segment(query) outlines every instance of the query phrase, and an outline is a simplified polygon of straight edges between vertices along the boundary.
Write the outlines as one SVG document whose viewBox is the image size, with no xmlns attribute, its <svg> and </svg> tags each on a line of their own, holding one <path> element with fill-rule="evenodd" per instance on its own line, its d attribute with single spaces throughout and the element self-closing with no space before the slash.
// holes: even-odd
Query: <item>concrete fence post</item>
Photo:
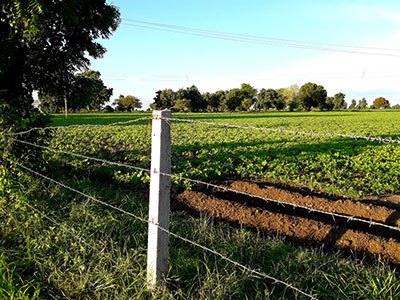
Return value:
<svg viewBox="0 0 400 300">
<path fill-rule="evenodd" d="M 171 180 L 169 176 L 162 175 L 161 173 L 171 174 L 171 140 L 170 125 L 164 118 L 171 118 L 171 111 L 166 110 L 162 111 L 153 111 L 151 147 L 151 167 L 150 172 L 151 176 L 150 183 L 149 210 L 148 241 L 147 268 L 147 281 L 150 289 L 155 288 L 160 281 L 164 278 L 168 270 L 168 245 L 169 235 L 164 231 L 160 230 L 159 226 L 167 230 L 169 229 L 170 196 Z"/>
</svg>

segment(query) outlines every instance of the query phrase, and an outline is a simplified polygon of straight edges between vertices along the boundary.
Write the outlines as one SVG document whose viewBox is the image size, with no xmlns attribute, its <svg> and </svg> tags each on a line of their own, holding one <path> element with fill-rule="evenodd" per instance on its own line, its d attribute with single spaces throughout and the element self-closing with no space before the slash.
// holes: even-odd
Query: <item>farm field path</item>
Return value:
<svg viewBox="0 0 400 300">
<path fill-rule="evenodd" d="M 303 209 L 295 209 L 270 203 L 260 198 L 253 198 L 229 192 L 221 192 L 213 190 L 186 190 L 177 196 L 177 200 L 192 210 L 204 212 L 217 219 L 237 223 L 271 233 L 277 233 L 302 242 L 321 245 L 369 255 L 380 255 L 391 262 L 400 265 L 400 248 L 399 231 L 377 226 L 369 226 L 363 223 L 340 220 L 313 212 L 308 212 Z M 313 193 L 306 189 L 264 181 L 256 182 L 234 181 L 224 184 L 231 189 L 271 199 L 278 199 L 284 202 L 329 212 L 333 212 L 393 226 L 400 228 L 399 195 L 354 200 Z"/>
</svg>

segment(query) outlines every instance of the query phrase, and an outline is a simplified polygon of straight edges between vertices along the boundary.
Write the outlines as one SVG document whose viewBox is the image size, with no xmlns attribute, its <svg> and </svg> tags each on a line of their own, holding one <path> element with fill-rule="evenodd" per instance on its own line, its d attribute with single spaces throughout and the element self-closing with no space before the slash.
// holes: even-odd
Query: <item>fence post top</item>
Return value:
<svg viewBox="0 0 400 300">
<path fill-rule="evenodd" d="M 153 117 L 165 117 L 167 118 L 171 117 L 171 110 L 167 109 L 165 110 L 153 110 Z"/>
</svg>

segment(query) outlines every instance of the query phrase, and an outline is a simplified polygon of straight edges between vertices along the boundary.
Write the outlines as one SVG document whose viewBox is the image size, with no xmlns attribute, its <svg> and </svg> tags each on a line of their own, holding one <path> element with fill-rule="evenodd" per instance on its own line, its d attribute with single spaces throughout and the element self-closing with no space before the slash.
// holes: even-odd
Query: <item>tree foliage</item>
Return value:
<svg viewBox="0 0 400 300">
<path fill-rule="evenodd" d="M 139 109 L 142 108 L 142 103 L 137 97 L 130 95 L 127 96 L 121 95 L 114 101 L 114 103 L 116 106 L 116 111 L 120 111 L 131 112 L 135 110 L 135 109 Z"/>
<path fill-rule="evenodd" d="M 160 90 L 156 92 L 156 96 L 153 98 L 154 102 L 149 106 L 153 109 L 164 109 L 173 107 L 175 103 L 176 97 L 176 93 L 171 89 L 163 89 L 165 90 Z"/>
<path fill-rule="evenodd" d="M 99 38 L 108 38 L 117 27 L 119 23 L 119 12 L 114 6 L 107 4 L 104 0 L 90 1 L 22 0 L 6 0 L 0 2 L 0 126 L 5 127 L 13 126 L 17 127 L 27 123 L 34 115 L 32 92 L 36 90 L 42 94 L 65 96 L 74 81 L 76 71 L 88 69 L 89 61 L 88 55 L 94 58 L 100 58 L 105 52 L 105 48 L 98 43 Z"/>
<path fill-rule="evenodd" d="M 203 94 L 203 98 L 207 106 L 207 111 L 215 112 L 221 110 L 221 104 L 225 97 L 225 94 L 226 92 L 222 90 L 219 90 L 218 92 L 212 93 L 207 92 Z"/>
<path fill-rule="evenodd" d="M 347 103 L 345 101 L 345 94 L 340 92 L 340 93 L 335 94 L 333 98 L 333 102 L 334 106 L 333 108 L 334 110 L 338 110 L 347 109 Z"/>
<path fill-rule="evenodd" d="M 241 84 L 240 88 L 235 88 L 228 90 L 219 90 L 213 93 L 207 92 L 201 94 L 195 85 L 175 91 L 171 89 L 158 90 L 150 107 L 154 109 L 162 109 L 169 108 L 179 111 L 208 111 L 212 112 L 223 111 L 232 111 L 267 110 L 272 109 L 281 110 L 286 109 L 290 111 L 299 110 L 304 110 L 308 111 L 312 109 L 329 110 L 366 109 L 368 105 L 366 99 L 362 98 L 358 103 L 353 99 L 349 107 L 345 99 L 346 95 L 340 92 L 328 97 L 324 86 L 309 82 L 300 87 L 297 85 L 292 85 L 286 88 L 274 89 L 268 89 L 262 88 L 257 93 L 257 89 L 246 83 Z"/>
<path fill-rule="evenodd" d="M 249 98 L 245 98 L 242 102 L 241 105 L 242 109 L 246 111 L 249 111 L 251 108 L 253 104 L 253 100 Z"/>
<path fill-rule="evenodd" d="M 191 109 L 191 101 L 187 99 L 177 99 L 173 108 L 174 110 L 179 111 L 190 111 Z"/>
<path fill-rule="evenodd" d="M 225 111 L 236 111 L 244 109 L 246 110 L 246 107 L 253 104 L 256 100 L 257 91 L 254 87 L 246 83 L 242 83 L 240 88 L 236 88 L 226 91 L 223 98 L 221 102 L 221 109 Z M 245 107 L 241 106 L 246 98 L 246 99 Z M 249 99 L 252 102 L 250 105 Z"/>
<path fill-rule="evenodd" d="M 314 83 L 309 82 L 300 87 L 299 93 L 298 94 L 298 98 L 300 102 L 304 109 L 308 111 L 312 109 L 313 108 L 318 108 L 316 107 L 322 108 L 324 107 L 327 95 L 327 91 L 325 89 L 322 85 L 318 85 Z"/>
<path fill-rule="evenodd" d="M 352 98 L 351 103 L 348 108 L 349 109 L 355 109 L 357 105 L 357 103 L 355 99 L 353 99 Z"/>
<path fill-rule="evenodd" d="M 109 101 L 112 94 L 112 88 L 107 88 L 104 84 L 100 77 L 102 75 L 97 71 L 89 70 L 89 71 L 78 73 L 71 83 L 71 87 L 65 94 L 65 96 L 60 95 L 47 95 L 39 92 L 40 107 L 42 111 L 50 113 L 56 113 L 62 111 L 64 108 L 64 96 L 67 101 L 68 109 L 74 111 L 78 111 L 83 109 L 90 110 L 99 111 L 104 104 Z"/>
<path fill-rule="evenodd" d="M 334 108 L 335 106 L 334 99 L 335 101 L 334 97 L 332 97 L 328 96 L 326 99 L 325 103 L 323 108 L 329 111 L 332 111 Z"/>
<path fill-rule="evenodd" d="M 390 103 L 386 98 L 382 97 L 377 97 L 373 102 L 371 108 L 381 109 L 390 108 Z"/>
<path fill-rule="evenodd" d="M 271 108 L 276 108 L 274 109 L 280 110 L 284 108 L 285 106 L 285 101 L 281 93 L 280 94 L 277 90 L 271 89 L 261 89 L 258 94 L 257 96 L 257 100 L 255 104 L 255 108 L 259 110 L 267 110 Z"/>
<path fill-rule="evenodd" d="M 247 83 L 242 83 L 240 87 L 240 91 L 242 95 L 243 100 L 247 98 L 250 99 L 255 100 L 255 99 L 257 95 L 257 89 L 254 88 L 254 87 Z"/>
<path fill-rule="evenodd" d="M 278 92 L 283 98 L 285 102 L 285 106 L 287 106 L 290 111 L 294 111 L 294 110 L 299 108 L 300 104 L 298 99 L 299 87 L 296 83 L 286 88 L 281 88 L 277 90 Z"/>
<path fill-rule="evenodd" d="M 197 87 L 194 85 L 190 86 L 185 89 L 179 89 L 176 93 L 176 101 L 181 100 L 186 100 L 186 102 L 181 102 L 181 104 L 183 103 L 187 103 L 186 108 L 187 110 L 196 111 L 201 111 L 206 109 L 207 105 L 207 104 L 202 95 L 199 91 Z"/>
<path fill-rule="evenodd" d="M 362 109 L 362 110 L 367 108 L 368 104 L 366 99 L 365 98 L 364 96 L 360 101 L 359 99 L 359 102 L 356 108 L 358 109 Z"/>
<path fill-rule="evenodd" d="M 232 89 L 226 92 L 224 99 L 221 105 L 223 110 L 228 111 L 233 111 L 241 109 L 241 104 L 244 99 L 243 95 L 240 89 L 236 88 L 237 89 Z"/>
</svg>

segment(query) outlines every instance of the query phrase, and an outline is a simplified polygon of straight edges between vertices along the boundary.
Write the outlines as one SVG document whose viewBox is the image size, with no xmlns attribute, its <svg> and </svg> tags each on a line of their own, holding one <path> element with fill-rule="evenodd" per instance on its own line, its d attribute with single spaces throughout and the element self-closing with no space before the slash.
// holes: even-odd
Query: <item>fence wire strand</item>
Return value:
<svg viewBox="0 0 400 300">
<path fill-rule="evenodd" d="M 179 175 L 160 172 L 161 175 L 183 181 L 185 181 L 204 186 L 208 188 L 213 188 L 227 192 L 230 192 L 256 199 L 261 200 L 279 205 L 282 207 L 289 207 L 293 209 L 302 209 L 307 211 L 310 213 L 316 213 L 331 217 L 335 224 L 337 222 L 335 217 L 347 220 L 347 223 L 352 222 L 359 222 L 368 225 L 368 227 L 375 226 L 384 228 L 400 232 L 400 227 L 388 225 L 386 224 L 370 220 L 366 220 L 352 215 L 347 215 L 334 212 L 330 212 L 284 201 L 260 196 L 223 186 L 199 180 L 193 179 Z M 13 139 L 13 140 L 24 143 L 31 146 L 46 149 L 46 150 L 58 152 L 103 163 L 141 171 L 151 173 L 151 170 L 138 167 L 127 164 L 119 163 L 74 153 L 34 144 L 29 142 Z"/>
<path fill-rule="evenodd" d="M 60 129 L 76 128 L 83 127 L 83 128 L 90 127 L 102 127 L 115 126 L 132 124 L 141 121 L 150 119 L 150 117 L 141 117 L 143 118 L 132 119 L 134 120 L 122 121 L 116 122 L 108 124 L 77 124 L 62 126 L 58 126 L 38 127 L 34 127 L 28 130 L 14 133 L 9 135 L 14 136 L 19 136 L 27 134 L 33 131 L 45 130 Z"/>
<path fill-rule="evenodd" d="M 355 216 L 336 213 L 334 212 L 329 212 L 305 206 L 299 205 L 284 201 L 259 196 L 238 190 L 234 189 L 224 186 L 214 184 L 207 182 L 192 179 L 185 177 L 179 175 L 160 172 L 160 174 L 166 176 L 180 180 L 187 181 L 192 183 L 201 185 L 225 191 L 230 192 L 249 197 L 262 200 L 280 205 L 283 207 L 287 206 L 296 209 L 302 209 L 307 211 L 310 213 L 316 213 L 328 216 L 330 216 L 336 224 L 335 216 L 336 217 L 348 220 L 346 222 L 355 221 L 360 222 L 366 224 L 370 227 L 372 225 L 400 232 L 400 227 L 397 227 L 374 221 L 370 220 L 366 220 Z"/>
<path fill-rule="evenodd" d="M 350 138 L 356 140 L 376 141 L 377 142 L 389 144 L 400 144 L 400 137 L 396 139 L 389 137 L 385 138 L 380 136 L 363 136 L 352 134 L 346 134 L 330 132 L 326 133 L 320 133 L 309 131 L 302 131 L 282 129 L 278 128 L 264 127 L 260 127 L 248 125 L 247 126 L 222 123 L 213 122 L 196 120 L 190 119 L 172 118 L 168 118 L 162 117 L 163 120 L 196 124 L 202 124 L 217 127 L 221 127 L 239 129 L 248 129 L 273 132 L 289 134 L 294 135 L 298 135 L 316 137 L 331 137 Z"/>
<path fill-rule="evenodd" d="M 39 145 L 26 141 L 11 138 L 9 139 L 19 143 L 20 143 L 39 148 L 50 151 L 69 155 L 94 161 L 116 166 L 128 168 L 149 173 L 150 171 L 151 170 L 147 169 L 126 164 L 122 163 L 109 161 L 104 159 L 97 158 L 84 155 L 63 150 L 61 150 L 45 146 Z"/>
<path fill-rule="evenodd" d="M 75 193 L 85 197 L 93 201 L 101 204 L 105 206 L 113 209 L 124 214 L 132 217 L 142 222 L 155 225 L 159 229 L 167 234 L 185 242 L 194 246 L 202 249 L 219 257 L 223 260 L 228 262 L 242 269 L 251 273 L 265 278 L 285 286 L 290 289 L 309 298 L 315 300 L 319 300 L 312 295 L 307 293 L 292 285 L 269 275 L 259 271 L 250 268 L 238 262 L 233 260 L 219 252 L 193 241 L 181 236 L 166 229 L 151 220 L 147 220 L 142 217 L 136 215 L 120 208 L 98 199 L 66 185 L 47 176 L 35 171 L 32 169 L 10 159 L 6 158 L 6 160 L 15 165 L 35 175 L 62 187 Z"/>
<path fill-rule="evenodd" d="M 202 124 L 210 126 L 237 129 L 246 129 L 273 132 L 285 134 L 307 136 L 318 138 L 330 138 L 335 137 L 369 141 L 390 144 L 400 144 L 400 137 L 394 140 L 392 137 L 370 136 L 365 136 L 353 134 L 346 134 L 330 132 L 325 133 L 321 133 L 309 131 L 301 131 L 267 127 L 261 127 L 249 125 L 238 125 L 189 119 L 157 117 L 145 117 L 132 120 L 111 123 L 109 124 L 89 124 L 61 126 L 36 127 L 20 132 L 9 134 L 10 140 L 27 145 L 40 148 L 49 151 L 56 152 L 115 166 L 151 173 L 151 170 L 119 162 L 114 162 L 107 160 L 67 151 L 39 145 L 16 138 L 34 131 L 83 127 L 102 127 L 124 125 L 132 124 L 137 122 L 156 118 L 165 120 L 170 127 L 173 122 L 181 122 L 195 124 Z M 5 158 L 9 162 L 33 174 L 61 187 L 123 214 L 134 218 L 142 222 L 155 225 L 160 230 L 167 234 L 219 257 L 219 258 L 255 275 L 262 277 L 283 285 L 290 289 L 311 299 L 317 299 L 314 296 L 303 291 L 290 284 L 259 271 L 250 268 L 224 255 L 219 252 L 170 231 L 162 227 L 157 223 L 144 217 L 138 216 L 128 211 L 86 194 L 63 183 L 55 180 L 15 161 Z M 400 227 L 393 226 L 371 220 L 366 220 L 360 217 L 321 210 L 288 202 L 255 195 L 228 187 L 186 177 L 181 175 L 158 172 L 160 175 L 202 186 L 266 201 L 286 208 L 299 209 L 305 210 L 309 213 L 316 213 L 331 217 L 334 223 L 337 223 L 336 218 L 343 219 L 349 222 L 358 222 L 372 226 L 380 227 L 400 232 Z M 95 249 L 78 235 L 74 228 L 66 229 L 65 226 L 35 207 L 24 201 L 21 201 L 28 207 L 52 223 L 58 226 L 67 233 L 74 236 L 84 244 L 93 249 Z M 155 169 L 152 173 L 158 173 Z M 111 258 L 115 264 L 116 262 Z"/>
</svg>

